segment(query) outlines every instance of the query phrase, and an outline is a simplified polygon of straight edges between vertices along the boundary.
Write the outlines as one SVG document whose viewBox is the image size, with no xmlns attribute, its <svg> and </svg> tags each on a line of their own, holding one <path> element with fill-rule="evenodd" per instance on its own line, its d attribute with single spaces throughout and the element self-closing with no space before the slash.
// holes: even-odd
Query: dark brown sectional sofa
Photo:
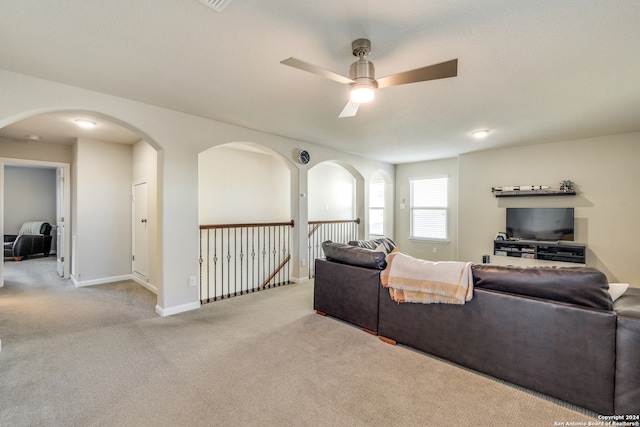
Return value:
<svg viewBox="0 0 640 427">
<path fill-rule="evenodd" d="M 488 265 L 473 265 L 474 294 L 472 300 L 463 305 L 398 303 L 392 301 L 387 290 L 380 285 L 380 273 L 386 266 L 384 253 L 330 242 L 324 247 L 326 258 L 315 260 L 314 309 L 358 326 L 389 341 L 408 346 L 472 369 L 565 401 L 603 415 L 640 414 L 640 289 L 631 288 L 613 303 L 607 290 L 608 284 L 605 274 L 591 268 L 512 267 Z"/>
</svg>

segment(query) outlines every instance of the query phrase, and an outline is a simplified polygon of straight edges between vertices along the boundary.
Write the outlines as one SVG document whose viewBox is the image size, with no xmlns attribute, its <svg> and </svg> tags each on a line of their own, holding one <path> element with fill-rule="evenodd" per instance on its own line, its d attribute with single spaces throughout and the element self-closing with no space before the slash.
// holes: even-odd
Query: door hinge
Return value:
<svg viewBox="0 0 640 427">
<path fill-rule="evenodd" d="M 133 255 L 132 258 L 133 261 L 135 261 L 135 255 Z"/>
<path fill-rule="evenodd" d="M 63 255 L 60 259 L 61 262 L 64 262 L 64 257 Z"/>
</svg>

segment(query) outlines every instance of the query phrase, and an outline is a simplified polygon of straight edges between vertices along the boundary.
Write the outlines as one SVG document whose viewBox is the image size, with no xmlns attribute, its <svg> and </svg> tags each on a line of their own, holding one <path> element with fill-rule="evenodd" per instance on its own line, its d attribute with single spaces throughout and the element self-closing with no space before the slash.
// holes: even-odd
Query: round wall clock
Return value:
<svg viewBox="0 0 640 427">
<path fill-rule="evenodd" d="M 310 154 L 305 150 L 300 150 L 298 154 L 298 159 L 299 163 L 304 164 L 308 164 L 310 160 Z"/>
</svg>

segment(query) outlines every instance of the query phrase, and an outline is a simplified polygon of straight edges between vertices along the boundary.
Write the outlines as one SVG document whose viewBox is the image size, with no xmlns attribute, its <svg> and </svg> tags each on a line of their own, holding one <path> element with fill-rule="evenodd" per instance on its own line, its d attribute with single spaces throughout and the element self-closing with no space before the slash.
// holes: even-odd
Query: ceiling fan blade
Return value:
<svg viewBox="0 0 640 427">
<path fill-rule="evenodd" d="M 281 61 L 281 64 L 287 65 L 298 69 L 312 73 L 331 80 L 335 81 L 339 83 L 347 84 L 354 83 L 354 81 L 348 78 L 328 70 L 322 68 L 312 64 L 310 64 L 292 57 Z"/>
<path fill-rule="evenodd" d="M 452 77 L 457 76 L 457 71 L 458 59 L 452 60 L 440 63 L 409 71 L 398 73 L 378 79 L 377 78 L 378 88 L 380 88 L 405 84 Z"/>
<path fill-rule="evenodd" d="M 339 115 L 339 118 L 352 117 L 356 116 L 359 106 L 359 104 L 354 102 L 350 100 L 345 106 Z"/>
</svg>

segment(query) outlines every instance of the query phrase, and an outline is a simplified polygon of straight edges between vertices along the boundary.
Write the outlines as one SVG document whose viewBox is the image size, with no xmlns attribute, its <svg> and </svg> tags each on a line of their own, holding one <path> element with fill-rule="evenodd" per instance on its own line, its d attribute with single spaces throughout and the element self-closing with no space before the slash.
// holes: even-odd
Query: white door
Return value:
<svg viewBox="0 0 640 427">
<path fill-rule="evenodd" d="M 132 264 L 134 274 L 140 278 L 146 280 L 148 279 L 148 232 L 147 209 L 147 181 L 137 183 L 133 185 L 133 246 L 132 250 L 133 256 Z"/>
<path fill-rule="evenodd" d="M 64 170 L 61 166 L 56 169 L 56 245 L 57 271 L 60 276 L 64 278 L 64 261 L 65 263 L 64 254 L 65 254 L 64 247 L 65 243 L 64 239 L 65 233 L 65 222 L 64 185 Z"/>
</svg>

